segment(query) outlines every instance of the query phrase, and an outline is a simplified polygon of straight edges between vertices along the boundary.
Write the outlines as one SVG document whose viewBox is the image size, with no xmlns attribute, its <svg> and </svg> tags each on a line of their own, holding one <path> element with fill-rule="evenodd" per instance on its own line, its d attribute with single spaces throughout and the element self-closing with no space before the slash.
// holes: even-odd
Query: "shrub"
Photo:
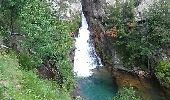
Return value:
<svg viewBox="0 0 170 100">
<path fill-rule="evenodd" d="M 73 74 L 72 67 L 70 63 L 69 56 L 70 49 L 72 48 L 73 42 L 72 44 L 72 39 L 69 33 L 74 29 L 71 29 L 68 23 L 68 21 L 62 20 L 61 20 L 55 15 L 53 15 L 53 11 L 51 11 L 50 6 L 46 1 L 34 0 L 28 0 L 25 4 L 23 8 L 22 8 L 19 16 L 18 21 L 21 31 L 20 33 L 23 35 L 24 39 L 21 40 L 20 43 L 26 52 L 28 52 L 27 58 L 30 58 L 30 60 L 27 60 L 28 63 L 31 62 L 32 66 L 38 67 L 42 65 L 42 64 L 46 65 L 46 63 L 50 60 L 51 60 L 55 63 L 50 67 L 58 67 L 59 71 L 61 72 L 61 76 L 63 77 L 65 84 L 68 83 L 66 88 L 69 89 L 72 85 L 73 78 Z M 26 64 L 22 61 L 25 59 L 23 55 L 20 61 L 24 63 L 21 64 Z"/>
<path fill-rule="evenodd" d="M 29 54 L 30 53 L 35 65 L 39 65 L 51 58 L 54 59 L 56 59 L 56 61 L 62 60 L 66 55 L 67 57 L 68 52 L 72 45 L 71 39 L 69 35 L 68 27 L 65 22 L 58 19 L 54 16 L 52 16 L 52 13 L 50 9 L 45 1 L 33 0 L 29 0 L 25 5 L 21 11 L 20 16 L 18 21 L 19 21 L 21 29 L 21 32 L 25 38 L 24 39 L 21 43 L 23 45 L 24 49 L 29 50 Z"/>
<path fill-rule="evenodd" d="M 146 13 L 147 21 L 146 19 L 148 26 L 148 39 L 150 40 L 149 42 L 157 46 L 162 48 L 167 47 L 169 47 L 170 41 L 169 36 L 170 38 L 170 33 L 169 35 L 170 29 L 170 20 L 169 15 L 170 17 L 170 10 L 169 12 L 170 6 L 170 1 L 168 0 L 158 0 L 160 1 L 155 1 L 153 5 L 151 6 L 150 7 Z"/>
<path fill-rule="evenodd" d="M 158 63 L 160 64 L 155 68 L 156 74 L 156 75 L 161 81 L 167 83 L 170 87 L 170 60 L 162 60 Z"/>
<path fill-rule="evenodd" d="M 51 80 L 45 80 L 38 78 L 38 76 L 32 71 L 27 71 L 19 69 L 20 67 L 17 59 L 15 55 L 14 54 L 8 55 L 10 54 L 0 54 L 0 96 L 1 100 L 7 100 L 11 99 L 16 100 L 71 100 L 71 99 L 67 91 L 67 90 L 62 89 L 58 88 L 57 83 Z"/>
<path fill-rule="evenodd" d="M 129 66 L 133 67 L 134 66 L 138 66 L 145 69 L 148 68 L 149 70 L 153 69 L 151 67 L 155 66 L 155 56 L 159 54 L 163 50 L 168 47 L 169 47 L 170 41 L 170 33 L 169 35 L 170 26 L 169 28 L 170 23 L 169 18 L 170 14 L 168 8 L 169 10 L 170 5 L 169 0 L 165 0 L 157 2 L 155 1 L 153 5 L 149 7 L 149 8 L 145 13 L 146 20 L 145 18 L 142 23 L 135 21 L 134 14 L 134 5 L 133 0 L 129 1 L 131 2 L 124 2 L 126 3 L 118 2 L 117 0 L 116 6 L 110 9 L 110 13 L 104 24 L 107 29 L 114 26 L 118 30 L 118 34 L 116 38 L 115 39 L 116 43 L 115 43 L 117 51 L 119 52 L 125 65 L 125 66 Z"/>
<path fill-rule="evenodd" d="M 72 44 L 72 39 L 69 33 L 75 31 L 78 26 L 77 22 L 79 21 L 79 18 L 73 20 L 77 20 L 74 22 L 71 20 L 67 21 L 65 20 L 61 20 L 59 14 L 60 11 L 53 11 L 51 7 L 52 7 L 50 3 L 49 3 L 45 0 L 7 0 L 0 1 L 0 33 L 3 37 L 3 41 L 4 41 L 4 39 L 6 44 L 10 44 L 11 38 L 16 37 L 18 36 L 11 34 L 16 33 L 20 35 L 21 39 L 15 39 L 15 43 L 17 40 L 17 46 L 19 45 L 20 52 L 18 55 L 19 62 L 22 67 L 21 69 L 30 70 L 32 70 L 43 65 L 47 65 L 47 61 L 51 60 L 53 61 L 53 65 L 49 67 L 53 67 L 59 70 L 62 75 L 65 85 L 68 90 L 72 87 L 73 79 L 73 73 L 71 63 L 69 59 L 69 54 L 71 47 L 72 49 L 73 42 Z"/>
<path fill-rule="evenodd" d="M 114 97 L 113 100 L 142 100 L 140 97 L 136 96 L 136 92 L 133 87 L 128 87 L 130 88 L 126 87 L 122 87 L 124 88 L 121 90 L 120 89 L 117 95 L 117 96 Z"/>
</svg>

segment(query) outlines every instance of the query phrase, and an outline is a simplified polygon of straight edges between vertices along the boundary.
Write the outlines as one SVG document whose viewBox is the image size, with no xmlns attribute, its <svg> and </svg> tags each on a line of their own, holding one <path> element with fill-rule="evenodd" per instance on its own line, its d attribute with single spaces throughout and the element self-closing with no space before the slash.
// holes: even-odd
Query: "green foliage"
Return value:
<svg viewBox="0 0 170 100">
<path fill-rule="evenodd" d="M 14 54 L 9 55 L 5 54 L 0 54 L 0 91 L 1 97 L 0 95 L 1 100 L 10 100 L 8 99 L 17 100 L 71 100 L 71 97 L 70 99 L 69 95 L 66 90 L 60 89 L 58 88 L 57 83 L 49 80 L 45 80 L 39 79 L 37 75 L 32 71 L 26 71 L 18 69 L 20 68 L 17 58 Z"/>
<path fill-rule="evenodd" d="M 0 3 L 0 34 L 1 42 L 0 44 L 4 44 L 8 47 L 12 47 L 12 45 L 10 45 L 10 43 L 12 40 L 11 38 L 14 36 L 11 34 L 16 33 L 17 27 L 16 19 L 18 18 L 20 11 L 24 5 L 25 1 L 26 0 L 1 0 Z"/>
<path fill-rule="evenodd" d="M 1 35 L 5 36 L 3 38 L 7 40 L 8 40 L 11 33 L 14 32 L 14 28 L 16 27 L 14 24 L 15 21 L 19 14 L 20 10 L 23 6 L 25 2 L 25 0 L 1 0 L 0 3 L 0 25 Z"/>
<path fill-rule="evenodd" d="M 170 60 L 161 60 L 159 63 L 158 67 L 155 68 L 156 74 L 157 77 L 164 82 L 168 83 L 169 86 L 170 84 Z"/>
<path fill-rule="evenodd" d="M 122 25 L 123 21 L 122 20 L 121 9 L 122 11 L 121 2 L 120 1 L 116 1 L 116 5 L 114 6 L 108 6 L 108 7 L 105 12 L 107 13 L 105 14 L 109 17 L 103 21 L 104 26 L 107 28 L 107 29 L 112 27 L 115 26 L 119 28 L 121 28 L 118 26 Z"/>
<path fill-rule="evenodd" d="M 127 21 L 133 21 L 134 19 L 134 0 L 132 0 L 124 2 L 117 0 L 116 1 L 116 2 L 115 6 L 109 6 L 106 10 L 106 15 L 108 15 L 108 18 L 106 20 L 105 19 L 103 23 L 106 28 L 110 28 L 114 26 L 117 27 L 121 32 L 121 28 L 123 28 L 127 25 L 123 25 L 126 24 Z"/>
<path fill-rule="evenodd" d="M 24 4 L 24 0 L 3 0 L 1 1 L 0 2 L 0 8 L 1 14 L 0 12 L 1 17 L 4 17 L 4 20 L 11 20 L 9 19 L 5 19 L 5 17 L 15 17 L 15 19 L 18 15 L 20 11 L 20 10 Z M 0 21 L 3 21 L 2 18 Z M 2 16 L 3 15 L 5 16 Z"/>
<path fill-rule="evenodd" d="M 73 82 L 73 73 L 71 63 L 68 56 L 73 44 L 69 33 L 70 33 L 74 31 L 78 28 L 78 24 L 77 23 L 79 19 L 77 18 L 75 22 L 71 20 L 68 21 L 64 20 L 60 20 L 59 13 L 60 11 L 53 11 L 51 7 L 52 7 L 50 3 L 49 2 L 48 4 L 46 0 L 2 0 L 4 1 L 0 1 L 0 35 L 2 35 L 7 44 L 10 43 L 11 40 L 10 40 L 13 35 L 10 34 L 13 33 L 17 33 L 21 35 L 22 39 L 16 41 L 19 42 L 21 47 L 19 51 L 21 51 L 18 55 L 19 62 L 22 67 L 23 68 L 20 69 L 31 70 L 38 67 L 42 65 L 47 65 L 46 63 L 50 60 L 54 61 L 54 65 L 49 67 L 60 67 L 58 68 L 64 81 L 65 82 L 63 87 L 64 87 L 68 90 L 72 88 Z"/>
<path fill-rule="evenodd" d="M 20 53 L 19 55 L 18 53 L 18 57 L 19 61 L 18 61 L 21 66 L 22 66 L 21 69 L 28 70 L 35 68 L 33 66 L 35 65 L 33 65 L 30 57 L 29 54 Z"/>
<path fill-rule="evenodd" d="M 74 16 L 73 19 L 72 18 L 69 22 L 68 20 L 68 25 L 70 28 L 70 32 L 77 32 L 77 31 L 79 28 L 81 19 L 79 14 L 78 14 Z"/>
<path fill-rule="evenodd" d="M 4 87 L 2 86 L 0 86 L 0 99 L 2 100 L 3 98 Z"/>
<path fill-rule="evenodd" d="M 18 19 L 18 22 L 20 26 L 22 35 L 24 36 L 24 39 L 20 42 L 22 46 L 25 50 L 28 50 L 29 54 L 26 59 L 24 56 L 22 56 L 20 60 L 21 64 L 25 64 L 22 66 L 26 66 L 30 67 L 30 61 L 33 68 L 33 66 L 37 67 L 48 62 L 48 60 L 53 60 L 55 63 L 55 65 L 51 67 L 59 66 L 59 70 L 61 73 L 64 80 L 66 85 L 66 88 L 69 89 L 74 84 L 70 84 L 73 80 L 73 74 L 71 65 L 69 59 L 68 55 L 73 43 L 72 44 L 72 39 L 69 34 L 73 29 L 71 29 L 69 25 L 70 25 L 68 21 L 65 21 L 61 20 L 55 16 L 54 16 L 52 10 L 51 12 L 50 6 L 46 1 L 34 0 L 28 0 L 25 4 L 25 5 L 21 10 L 20 15 Z M 28 65 L 27 66 L 24 60 L 24 59 L 27 60 Z M 27 58 L 31 58 L 28 61 Z M 22 55 L 24 55 L 25 54 L 20 54 Z"/>
<path fill-rule="evenodd" d="M 43 63 L 45 61 L 50 58 L 52 58 L 56 59 L 56 61 L 61 59 L 62 60 L 66 55 L 71 46 L 71 39 L 68 34 L 67 28 L 69 28 L 63 23 L 65 22 L 60 21 L 51 15 L 52 14 L 49 7 L 48 6 L 45 2 L 37 0 L 33 0 L 31 3 L 31 1 L 26 3 L 25 8 L 24 6 L 20 14 L 20 18 L 19 20 L 21 24 L 20 24 L 23 34 L 25 38 L 22 42 L 24 48 L 30 50 L 33 60 L 35 64 L 35 65 L 39 65 Z"/>
<path fill-rule="evenodd" d="M 134 1 L 132 0 L 129 2 L 122 3 L 117 1 L 116 6 L 111 8 L 110 13 L 107 20 L 105 22 L 105 27 L 108 28 L 115 26 L 118 30 L 118 35 L 115 40 L 116 40 L 116 47 L 118 52 L 122 55 L 122 59 L 125 65 L 128 66 L 137 66 L 145 68 L 148 67 L 148 68 L 154 64 L 155 64 L 155 55 L 159 54 L 163 49 L 168 47 L 170 43 L 170 33 L 169 35 L 170 26 L 169 28 L 170 23 L 169 18 L 170 14 L 168 10 L 170 6 L 169 0 L 165 0 L 158 2 L 154 2 L 153 6 L 149 7 L 148 11 L 145 12 L 145 15 L 146 19 L 144 19 L 144 22 L 139 22 L 139 23 L 134 20 Z"/>
<path fill-rule="evenodd" d="M 152 40 L 148 41 L 154 44 L 166 47 L 170 46 L 169 43 L 170 45 L 170 37 L 169 39 L 170 35 L 169 33 L 170 31 L 170 10 L 169 12 L 170 6 L 170 1 L 168 0 L 160 0 L 162 1 L 155 2 L 154 5 L 153 5 L 148 9 L 150 10 L 146 12 L 148 28 L 149 28 L 148 31 L 149 34 L 148 35 L 149 39 L 153 39 Z"/>
<path fill-rule="evenodd" d="M 123 17 L 125 21 L 132 20 L 134 19 L 134 9 L 135 5 L 134 7 L 135 3 L 133 2 L 137 0 L 128 0 L 130 1 L 126 1 L 126 2 L 122 4 L 122 12 L 121 12 Z"/>
<path fill-rule="evenodd" d="M 142 100 L 140 97 L 136 96 L 136 92 L 133 87 L 128 87 L 130 88 L 125 87 L 124 86 L 122 90 L 119 90 L 118 95 L 113 98 L 113 100 Z"/>
</svg>

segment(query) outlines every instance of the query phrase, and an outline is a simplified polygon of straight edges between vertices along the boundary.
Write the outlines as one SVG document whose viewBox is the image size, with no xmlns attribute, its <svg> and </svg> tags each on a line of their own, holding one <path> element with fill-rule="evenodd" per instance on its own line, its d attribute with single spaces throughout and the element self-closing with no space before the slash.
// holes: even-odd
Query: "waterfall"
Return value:
<svg viewBox="0 0 170 100">
<path fill-rule="evenodd" d="M 94 46 L 93 41 L 90 37 L 90 32 L 88 29 L 88 25 L 85 17 L 83 13 L 82 14 L 82 25 L 79 31 L 78 38 L 77 36 L 75 44 L 76 50 L 75 48 L 74 65 L 74 70 L 76 78 L 76 83 L 79 90 L 78 93 L 83 99 L 84 100 L 110 100 L 109 98 L 113 97 L 116 93 L 116 86 L 114 87 L 113 88 L 114 84 L 113 82 L 111 73 L 108 72 L 105 68 L 106 67 L 102 67 L 102 64 L 100 59 L 96 54 Z"/>
<path fill-rule="evenodd" d="M 95 51 L 94 46 L 91 40 L 90 39 L 90 31 L 88 29 L 88 25 L 85 17 L 83 13 L 82 14 L 82 25 L 80 29 L 79 30 L 79 34 L 77 38 L 76 37 L 75 48 L 76 46 L 74 61 L 74 72 L 75 72 L 77 77 L 87 77 L 92 75 L 92 69 L 96 68 L 98 66 L 102 66 L 100 58 L 98 57 Z"/>
</svg>

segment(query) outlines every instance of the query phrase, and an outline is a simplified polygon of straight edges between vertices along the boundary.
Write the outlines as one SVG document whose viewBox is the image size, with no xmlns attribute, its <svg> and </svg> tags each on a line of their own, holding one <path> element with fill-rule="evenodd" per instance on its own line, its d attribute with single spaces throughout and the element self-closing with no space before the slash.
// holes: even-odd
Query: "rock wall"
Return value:
<svg viewBox="0 0 170 100">
<path fill-rule="evenodd" d="M 80 0 L 48 0 L 48 2 L 52 4 L 52 8 L 51 6 L 52 10 L 60 11 L 58 12 L 56 13 L 59 14 L 60 14 L 61 19 L 66 19 L 64 20 L 70 19 L 81 12 L 82 10 L 81 4 Z"/>
<path fill-rule="evenodd" d="M 84 0 L 80 1 L 82 2 L 82 8 L 85 15 L 90 17 L 97 18 L 97 19 L 103 17 L 104 15 L 104 9 L 103 8 L 106 3 L 106 1 L 104 0 Z"/>
</svg>

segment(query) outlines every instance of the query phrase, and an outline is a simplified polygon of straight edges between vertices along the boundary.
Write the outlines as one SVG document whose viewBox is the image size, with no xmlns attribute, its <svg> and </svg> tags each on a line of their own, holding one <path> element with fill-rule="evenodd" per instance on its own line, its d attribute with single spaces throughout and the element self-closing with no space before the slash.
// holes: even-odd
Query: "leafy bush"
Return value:
<svg viewBox="0 0 170 100">
<path fill-rule="evenodd" d="M 39 79 L 37 75 L 32 71 L 27 71 L 18 69 L 20 68 L 17 58 L 14 54 L 9 55 L 7 54 L 0 54 L 0 95 L 1 100 L 10 100 L 8 99 L 17 100 L 71 100 L 71 99 L 67 91 L 63 89 L 58 88 L 57 83 L 49 80 L 45 80 Z"/>
<path fill-rule="evenodd" d="M 163 81 L 161 82 L 164 82 L 168 84 L 170 87 L 170 60 L 162 60 L 158 63 L 160 64 L 155 68 L 156 70 L 155 69 L 156 73 L 156 76 L 161 80 Z"/>
<path fill-rule="evenodd" d="M 16 31 L 16 27 L 17 27 L 16 23 L 16 19 L 19 15 L 20 11 L 24 5 L 25 1 L 24 3 L 24 0 L 1 0 L 0 3 L 0 31 L 1 31 L 0 35 L 2 35 L 4 40 L 3 41 L 7 44 L 9 43 L 9 39 L 11 38 L 12 33 L 15 33 Z"/>
<path fill-rule="evenodd" d="M 147 17 L 147 21 L 146 19 L 148 26 L 148 38 L 152 44 L 157 45 L 155 46 L 159 45 L 159 47 L 169 47 L 170 41 L 170 37 L 169 39 L 170 35 L 169 33 L 170 31 L 170 20 L 169 15 L 170 17 L 170 10 L 169 12 L 170 6 L 170 1 L 168 0 L 161 0 L 157 1 L 151 6 L 150 7 L 148 11 L 147 11 L 145 16 Z"/>
<path fill-rule="evenodd" d="M 64 80 L 64 84 L 66 84 L 66 88 L 68 89 L 72 86 L 73 80 L 73 76 L 72 67 L 68 56 L 73 43 L 72 44 L 72 39 L 69 34 L 73 29 L 70 28 L 70 24 L 67 24 L 70 22 L 61 20 L 56 16 L 54 15 L 50 8 L 50 3 L 49 5 L 46 1 L 34 0 L 28 0 L 25 4 L 20 13 L 20 15 L 18 19 L 18 22 L 20 26 L 22 35 L 23 35 L 24 39 L 20 42 L 23 48 L 29 52 L 27 56 L 32 60 L 29 61 L 33 64 L 32 65 L 37 67 L 43 64 L 45 64 L 50 60 L 54 61 L 54 65 L 52 67 L 60 66 L 58 68 L 61 73 Z M 25 59 L 22 57 L 21 60 L 20 61 Z"/>
<path fill-rule="evenodd" d="M 120 89 L 117 95 L 117 96 L 114 97 L 113 100 L 142 100 L 140 97 L 136 96 L 136 92 L 133 87 L 128 87 L 130 88 L 124 87 L 123 88 L 121 91 Z"/>
<path fill-rule="evenodd" d="M 12 39 L 10 38 L 14 38 L 20 35 L 21 39 L 17 39 L 13 40 L 16 42 L 17 40 L 17 49 L 20 49 L 18 53 L 19 64 L 21 65 L 20 69 L 27 70 L 33 70 L 38 67 L 43 66 L 54 67 L 52 68 L 57 69 L 58 73 L 60 73 L 63 80 L 58 80 L 56 81 L 61 81 L 63 82 L 62 86 L 68 90 L 72 90 L 74 81 L 73 78 L 73 73 L 70 59 L 69 58 L 69 54 L 71 47 L 72 49 L 73 42 L 71 37 L 69 33 L 74 32 L 78 28 L 80 19 L 78 15 L 76 18 L 72 20 L 61 20 L 61 14 L 63 10 L 64 11 L 66 6 L 62 5 L 58 5 L 58 6 L 62 6 L 59 10 L 55 9 L 55 12 L 51 5 L 51 3 L 45 0 L 1 0 L 0 3 L 0 33 L 3 37 L 3 42 L 5 41 L 6 45 L 11 46 L 10 43 Z M 62 1 L 58 1 L 57 0 L 58 4 L 62 4 L 66 1 L 68 1 L 69 0 L 66 0 Z M 49 61 L 53 61 L 51 65 L 47 64 Z M 72 2 L 75 0 L 71 0 L 68 2 Z M 17 35 L 13 34 L 15 33 L 19 34 Z M 55 83 L 59 83 L 61 82 L 57 82 Z"/>
<path fill-rule="evenodd" d="M 125 66 L 139 66 L 139 67 L 151 70 L 152 68 L 155 64 L 155 56 L 161 52 L 165 48 L 169 47 L 170 41 L 170 33 L 169 35 L 170 26 L 169 28 L 170 23 L 169 18 L 170 14 L 168 10 L 170 6 L 169 0 L 165 0 L 157 2 L 154 3 L 145 13 L 145 15 L 146 19 L 145 19 L 140 22 L 135 21 L 134 14 L 134 0 L 132 0 L 124 3 L 117 1 L 116 6 L 110 8 L 108 16 L 108 19 L 103 23 L 107 29 L 115 26 L 118 31 L 118 34 L 115 40 L 116 42 L 115 44 L 118 52 L 121 54 L 123 62 L 124 62 Z"/>
<path fill-rule="evenodd" d="M 51 58 L 56 60 L 57 61 L 61 60 L 65 57 L 66 57 L 72 45 L 72 40 L 69 35 L 69 28 L 65 22 L 58 19 L 54 16 L 52 16 L 52 13 L 46 2 L 41 1 L 37 0 L 29 0 L 25 5 L 21 11 L 20 16 L 18 21 L 19 21 L 21 29 L 21 32 L 25 38 L 23 39 L 25 40 L 21 41 L 21 44 L 23 44 L 24 49 L 28 49 L 31 55 L 33 60 L 32 61 L 36 64 L 34 65 L 39 65 Z"/>
<path fill-rule="evenodd" d="M 69 33 L 73 32 L 74 31 L 78 28 L 78 24 L 79 18 L 67 21 L 65 20 L 61 20 L 58 12 L 61 12 L 59 11 L 53 11 L 51 7 L 52 7 L 50 3 L 45 0 L 7 0 L 0 1 L 0 32 L 6 42 L 5 43 L 9 44 L 11 40 L 12 37 L 16 36 L 11 34 L 16 33 L 18 33 L 21 37 L 21 39 L 15 41 L 19 42 L 19 46 L 20 52 L 18 55 L 19 62 L 22 67 L 21 69 L 29 70 L 33 70 L 33 69 L 43 65 L 48 65 L 46 64 L 50 61 L 49 60 L 53 61 L 53 65 L 49 67 L 53 67 L 60 70 L 57 70 L 60 72 L 65 85 L 63 87 L 67 88 L 68 90 L 72 88 L 73 82 L 73 73 L 71 63 L 69 59 L 69 54 L 71 47 L 72 49 L 73 42 L 72 44 L 72 39 Z M 72 21 L 75 20 L 75 22 Z M 60 67 L 58 68 L 55 67 Z"/>
</svg>

